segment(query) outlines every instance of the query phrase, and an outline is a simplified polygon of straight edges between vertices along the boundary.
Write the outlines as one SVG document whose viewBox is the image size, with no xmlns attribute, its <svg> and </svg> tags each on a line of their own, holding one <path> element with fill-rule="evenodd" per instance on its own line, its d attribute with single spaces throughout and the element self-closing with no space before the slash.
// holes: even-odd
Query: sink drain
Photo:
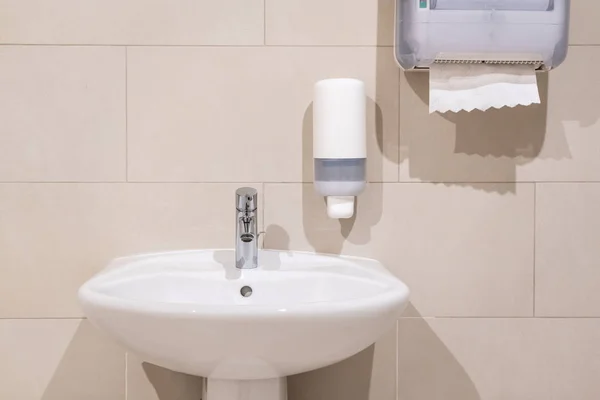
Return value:
<svg viewBox="0 0 600 400">
<path fill-rule="evenodd" d="M 253 289 L 252 288 L 248 286 L 245 286 L 241 288 L 240 293 L 243 297 L 250 297 L 252 294 L 253 293 Z"/>
</svg>

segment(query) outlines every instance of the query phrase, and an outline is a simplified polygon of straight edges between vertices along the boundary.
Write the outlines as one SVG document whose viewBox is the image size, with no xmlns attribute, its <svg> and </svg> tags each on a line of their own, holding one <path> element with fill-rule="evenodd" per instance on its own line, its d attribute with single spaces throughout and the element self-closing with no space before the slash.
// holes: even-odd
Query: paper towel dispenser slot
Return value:
<svg viewBox="0 0 600 400">
<path fill-rule="evenodd" d="M 435 10 L 483 10 L 526 11 L 552 11 L 554 8 L 554 0 L 430 0 L 430 9 Z"/>
<path fill-rule="evenodd" d="M 570 0 L 396 0 L 396 25 L 394 50 L 398 64 L 405 69 L 427 69 L 435 63 L 534 64 L 542 70 L 549 70 L 561 64 L 567 56 L 569 23 Z"/>
</svg>

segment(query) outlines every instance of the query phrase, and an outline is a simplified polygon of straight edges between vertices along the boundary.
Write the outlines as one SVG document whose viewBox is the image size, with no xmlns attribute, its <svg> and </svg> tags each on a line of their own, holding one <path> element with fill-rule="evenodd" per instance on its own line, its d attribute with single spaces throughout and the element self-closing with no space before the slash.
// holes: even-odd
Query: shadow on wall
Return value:
<svg viewBox="0 0 600 400">
<path fill-rule="evenodd" d="M 126 382 L 125 353 L 123 349 L 108 338 L 86 320 L 82 320 L 74 334 L 55 370 L 40 400 L 69 400 L 73 399 L 100 400 L 125 399 Z M 171 371 L 167 369 L 143 362 L 140 368 L 145 375 L 138 379 L 146 379 L 151 383 L 137 381 L 131 386 L 135 386 L 134 390 L 126 396 L 131 400 L 200 400 L 202 391 L 202 382 L 201 378 Z M 34 363 L 36 354 L 29 359 Z"/>
<path fill-rule="evenodd" d="M 142 368 L 147 378 L 156 393 L 156 400 L 200 400 L 202 396 L 203 385 L 202 378 L 172 371 L 168 369 L 149 363 L 143 361 Z M 138 400 L 148 400 L 147 398 Z"/>
<path fill-rule="evenodd" d="M 103 337 L 101 333 L 85 319 L 79 325 L 55 370 L 40 400 L 57 400 L 74 399 L 101 400 L 121 398 L 125 398 L 125 362 L 123 350 L 116 345 Z M 107 370 L 107 360 L 115 361 L 120 368 Z M 35 355 L 30 358 L 29 362 L 35 362 Z"/>
<path fill-rule="evenodd" d="M 398 399 L 423 400 L 481 400 L 481 397 L 471 379 L 460 363 L 427 323 L 427 318 L 402 318 L 398 324 L 398 372 L 397 389 Z M 414 315 L 419 313 L 410 303 L 407 312 Z"/>
<path fill-rule="evenodd" d="M 288 377 L 288 400 L 296 400 L 342 399 L 347 400 L 377 400 L 369 397 L 371 386 L 371 381 L 375 344 L 348 359 L 334 365 L 294 376 Z"/>
<path fill-rule="evenodd" d="M 402 111 L 409 110 L 411 114 L 401 117 L 402 133 L 401 162 L 409 161 L 409 178 L 425 181 L 466 185 L 485 190 L 495 190 L 496 186 L 482 186 L 477 183 L 490 182 L 504 182 L 513 183 L 512 189 L 509 185 L 498 185 L 499 191 L 514 191 L 514 183 L 517 179 L 517 167 L 528 164 L 538 158 L 557 159 L 572 158 L 563 132 L 553 132 L 552 148 L 546 148 L 542 151 L 547 130 L 549 73 L 537 73 L 541 104 L 524 107 L 493 109 L 484 112 L 477 110 L 470 112 L 449 113 L 428 115 L 429 91 L 429 74 L 420 72 L 404 72 L 405 77 L 410 87 L 402 90 L 411 90 L 415 93 L 403 96 Z"/>
<path fill-rule="evenodd" d="M 334 365 L 294 376 L 288 378 L 289 400 L 320 400 L 333 399 L 356 400 L 393 400 L 397 399 L 424 400 L 481 400 L 481 397 L 468 374 L 446 346 L 422 317 L 402 318 L 398 324 L 398 331 L 394 330 L 372 346 L 346 360 Z M 416 310 L 410 303 L 407 312 L 411 315 L 419 315 Z"/>
<path fill-rule="evenodd" d="M 544 140 L 546 129 L 548 98 L 548 73 L 539 73 L 538 78 L 541 104 L 498 109 L 492 108 L 484 112 L 477 110 L 471 112 L 447 113 L 439 114 L 443 118 L 453 123 L 456 129 L 456 137 L 454 153 L 470 155 L 516 158 L 523 157 L 518 162 L 526 163 L 539 156 Z M 404 72 L 406 79 L 410 86 L 425 104 L 429 104 L 429 74 L 420 72 Z"/>
</svg>

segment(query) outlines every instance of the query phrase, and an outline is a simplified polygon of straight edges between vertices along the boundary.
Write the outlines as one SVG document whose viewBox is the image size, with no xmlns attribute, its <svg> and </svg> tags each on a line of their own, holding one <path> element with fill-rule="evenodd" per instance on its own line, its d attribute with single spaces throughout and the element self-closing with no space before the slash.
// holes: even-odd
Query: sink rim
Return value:
<svg viewBox="0 0 600 400">
<path fill-rule="evenodd" d="M 183 256 L 190 254 L 213 253 L 220 251 L 233 252 L 233 249 L 192 249 L 187 250 L 147 253 L 123 257 L 115 259 L 104 269 L 84 283 L 79 289 L 78 297 L 85 309 L 86 305 L 135 313 L 170 316 L 180 318 L 198 319 L 207 317 L 216 318 L 226 318 L 234 316 L 239 319 L 262 317 L 285 318 L 312 317 L 330 317 L 334 314 L 339 317 L 370 313 L 375 309 L 386 309 L 399 303 L 404 304 L 408 299 L 410 292 L 406 284 L 394 276 L 379 262 L 369 258 L 302 251 L 276 250 L 260 250 L 261 253 L 290 254 L 330 258 L 346 262 L 341 265 L 358 269 L 368 272 L 368 277 L 326 271 L 332 275 L 338 274 L 343 278 L 352 278 L 365 281 L 367 284 L 384 285 L 378 293 L 362 297 L 329 301 L 311 302 L 298 302 L 287 304 L 212 304 L 152 301 L 131 299 L 101 292 L 102 284 L 106 284 L 117 271 L 122 278 L 124 272 L 120 269 L 160 257 Z M 250 276 L 258 272 L 278 272 L 260 266 L 256 269 L 239 271 L 239 280 L 243 287 L 244 275 Z M 319 270 L 290 269 L 293 271 L 314 273 Z"/>
</svg>

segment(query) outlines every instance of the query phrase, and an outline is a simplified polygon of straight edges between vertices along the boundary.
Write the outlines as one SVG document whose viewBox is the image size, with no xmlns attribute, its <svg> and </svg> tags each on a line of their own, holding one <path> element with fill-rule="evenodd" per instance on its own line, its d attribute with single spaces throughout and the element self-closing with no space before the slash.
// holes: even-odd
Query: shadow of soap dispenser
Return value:
<svg viewBox="0 0 600 400">
<path fill-rule="evenodd" d="M 317 192 L 326 197 L 327 211 L 328 216 L 335 219 L 350 218 L 354 215 L 355 196 L 359 195 L 364 189 L 366 185 L 366 96 L 364 83 L 356 79 L 327 79 L 316 82 L 314 90 L 313 113 L 313 134 L 314 184 Z"/>
</svg>

